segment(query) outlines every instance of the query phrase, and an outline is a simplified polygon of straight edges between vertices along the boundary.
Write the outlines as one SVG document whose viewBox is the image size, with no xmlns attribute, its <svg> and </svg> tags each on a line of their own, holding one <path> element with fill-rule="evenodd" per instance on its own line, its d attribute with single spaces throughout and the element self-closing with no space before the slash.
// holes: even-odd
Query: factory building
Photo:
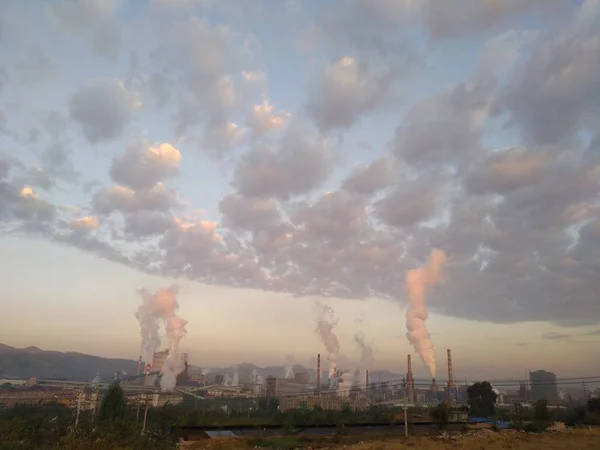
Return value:
<svg viewBox="0 0 600 450">
<path fill-rule="evenodd" d="M 153 357 L 153 359 L 150 370 L 152 372 L 161 372 L 165 362 L 169 355 L 169 350 L 167 349 L 162 351 L 154 352 Z"/>
<path fill-rule="evenodd" d="M 557 383 L 557 376 L 553 373 L 542 370 L 538 370 L 533 372 L 529 372 L 531 388 L 531 396 L 534 401 L 541 400 L 546 400 L 550 403 L 557 403 L 559 399 Z"/>
<path fill-rule="evenodd" d="M 306 381 L 306 377 L 304 376 L 300 377 L 300 380 L 296 379 L 277 378 L 273 376 L 269 376 L 266 378 L 265 389 L 265 395 L 268 397 L 274 397 L 284 395 L 288 395 L 308 393 L 314 390 L 315 386 L 311 383 Z"/>
<path fill-rule="evenodd" d="M 319 407 L 324 410 L 330 410 L 341 411 L 345 409 L 349 409 L 353 411 L 365 411 L 368 407 L 368 401 L 366 397 L 355 397 L 357 398 L 347 397 L 343 398 L 335 395 L 324 395 L 291 396 L 287 396 L 280 397 L 279 404 L 279 409 L 283 412 L 292 409 L 313 409 Z"/>
<path fill-rule="evenodd" d="M 298 383 L 307 384 L 311 383 L 310 382 L 310 374 L 305 372 L 298 372 L 300 373 L 295 373 L 294 377 L 294 381 Z"/>
</svg>

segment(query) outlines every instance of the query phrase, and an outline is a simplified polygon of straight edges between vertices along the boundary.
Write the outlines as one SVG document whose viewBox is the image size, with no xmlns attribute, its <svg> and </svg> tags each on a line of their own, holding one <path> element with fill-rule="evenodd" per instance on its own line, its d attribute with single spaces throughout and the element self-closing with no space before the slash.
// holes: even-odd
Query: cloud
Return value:
<svg viewBox="0 0 600 450">
<path fill-rule="evenodd" d="M 320 130 L 325 131 L 337 128 L 347 128 L 355 124 L 364 115 L 373 111 L 385 101 L 394 97 L 398 74 L 387 66 L 379 67 L 374 67 L 373 62 L 359 60 L 349 56 L 345 56 L 329 67 L 313 81 L 306 107 L 308 112 Z"/>
<path fill-rule="evenodd" d="M 167 211 L 178 206 L 180 202 L 176 193 L 161 183 L 157 183 L 150 188 L 142 189 L 137 191 L 126 187 L 117 185 L 107 189 L 103 189 L 95 193 L 93 197 L 93 211 L 100 215 L 107 215 L 114 211 L 128 212 L 149 211 Z"/>
<path fill-rule="evenodd" d="M 80 125 L 85 136 L 89 143 L 96 144 L 115 139 L 121 136 L 135 109 L 140 105 L 136 95 L 127 91 L 120 80 L 109 78 L 100 78 L 91 80 L 77 90 L 71 97 L 69 101 L 69 116 Z"/>
<path fill-rule="evenodd" d="M 68 32 L 84 36 L 89 40 L 92 47 L 99 54 L 113 60 L 117 58 L 120 52 L 122 43 L 121 29 L 112 19 L 120 4 L 121 0 L 89 0 L 83 1 L 58 0 L 47 3 L 47 10 L 61 28 Z"/>
<path fill-rule="evenodd" d="M 235 193 L 226 195 L 220 202 L 219 207 L 220 211 L 224 218 L 226 224 L 232 228 L 238 228 L 244 230 L 255 230 L 269 228 L 274 225 L 278 224 L 281 220 L 281 215 L 276 201 L 272 199 L 267 199 L 258 197 L 246 198 L 239 194 Z"/>
<path fill-rule="evenodd" d="M 181 158 L 181 153 L 169 143 L 163 143 L 141 148 L 138 146 L 134 146 L 130 148 L 119 158 L 115 158 L 111 164 L 110 175 L 114 182 L 135 189 L 141 189 L 150 188 L 158 182 L 174 176 L 178 175 Z"/>
<path fill-rule="evenodd" d="M 504 195 L 521 188 L 534 185 L 539 180 L 551 162 L 547 154 L 537 153 L 529 149 L 512 147 L 492 152 L 479 167 L 473 168 L 466 181 L 466 185 L 470 192 L 477 194 L 495 193 Z"/>
<path fill-rule="evenodd" d="M 440 204 L 441 196 L 440 187 L 426 182 L 418 182 L 414 183 L 403 183 L 381 200 L 374 205 L 378 215 L 386 224 L 397 227 L 407 227 L 432 218 Z"/>
<path fill-rule="evenodd" d="M 35 190 L 29 186 L 21 186 L 6 182 L 0 182 L 0 220 L 5 223 L 12 224 L 21 222 L 24 228 L 30 226 L 34 228 L 52 222 L 56 215 L 56 210 L 54 206 L 48 202 L 40 198 Z"/>
<path fill-rule="evenodd" d="M 148 211 L 141 210 L 133 213 L 129 213 L 124 215 L 125 223 L 124 230 L 125 234 L 140 237 L 159 236 L 166 232 L 171 227 L 174 222 L 174 218 L 170 215 L 158 212 Z"/>
<path fill-rule="evenodd" d="M 344 181 L 342 185 L 345 190 L 349 192 L 353 192 L 366 195 L 371 195 L 393 184 L 396 179 L 396 174 L 397 166 L 395 158 L 387 156 L 377 159 L 368 165 L 360 164 L 355 165 L 350 173 Z"/>
<path fill-rule="evenodd" d="M 558 33 L 540 36 L 530 57 L 520 64 L 504 92 L 500 100 L 510 113 L 514 125 L 530 143 L 546 145 L 561 142 L 573 137 L 581 130 L 590 126 L 593 121 L 598 119 L 598 107 L 600 103 L 600 81 L 597 76 L 600 69 L 600 61 L 595 57 L 600 51 L 600 43 L 597 30 L 600 25 L 600 16 L 596 15 L 583 19 L 579 14 L 566 21 Z"/>
<path fill-rule="evenodd" d="M 206 126 L 205 132 L 202 145 L 203 150 L 207 151 L 219 157 L 241 144 L 247 132 L 237 124 L 233 122 L 218 121 L 216 122 L 208 122 Z"/>
<path fill-rule="evenodd" d="M 494 112 L 492 105 L 495 86 L 493 82 L 483 79 L 470 83 L 463 83 L 456 85 L 418 103 L 410 109 L 405 119 L 398 125 L 393 139 L 390 143 L 391 149 L 401 158 L 410 164 L 423 166 L 437 163 L 441 157 L 447 162 L 458 161 L 466 159 L 481 146 L 481 137 L 488 119 Z"/>
<path fill-rule="evenodd" d="M 51 77 L 55 72 L 56 68 L 50 59 L 41 47 L 32 47 L 22 56 L 18 64 L 19 77 L 19 81 L 24 84 L 32 84 L 45 81 Z"/>
<path fill-rule="evenodd" d="M 235 171 L 233 184 L 241 194 L 251 197 L 271 197 L 286 200 L 293 196 L 307 193 L 320 186 L 326 179 L 331 169 L 332 155 L 328 143 L 321 138 L 304 134 L 298 129 L 290 129 L 281 139 L 276 148 L 265 145 L 256 146 L 248 153 L 243 156 Z"/>
<path fill-rule="evenodd" d="M 237 100 L 232 75 L 247 69 L 253 62 L 254 56 L 249 37 L 236 34 L 224 26 L 211 27 L 204 21 L 196 17 L 165 23 L 165 33 L 161 36 L 158 47 L 154 53 L 160 68 L 158 72 L 166 84 L 171 84 L 171 96 L 175 101 L 174 125 L 176 136 L 183 136 L 194 126 L 207 122 L 221 124 L 229 122 L 228 117 Z M 206 129 L 210 134 L 212 127 Z"/>
<path fill-rule="evenodd" d="M 436 40 L 459 37 L 492 29 L 516 17 L 531 14 L 543 19 L 556 18 L 560 17 L 559 13 L 567 10 L 567 2 L 560 0 L 552 2 L 541 0 L 530 0 L 525 2 L 518 0 L 466 0 L 458 9 L 455 4 L 431 0 L 426 3 L 425 18 L 431 38 Z"/>
<path fill-rule="evenodd" d="M 270 133 L 283 129 L 289 120 L 290 116 L 290 113 L 283 111 L 276 111 L 273 105 L 271 104 L 265 99 L 262 103 L 254 106 L 249 114 L 247 122 L 248 126 L 252 131 L 254 139 L 258 139 Z"/>
<path fill-rule="evenodd" d="M 346 51 L 351 48 L 362 53 L 376 53 L 383 56 L 392 57 L 405 50 L 404 42 L 398 42 L 398 32 L 415 17 L 421 9 L 421 2 L 412 0 L 399 0 L 395 1 L 381 0 L 374 0 L 367 3 L 359 0 L 352 0 L 344 2 L 335 2 L 325 12 L 318 22 L 308 30 L 302 40 L 305 49 L 312 49 L 324 44 L 341 51 Z"/>
<path fill-rule="evenodd" d="M 563 340 L 571 338 L 573 336 L 570 334 L 555 333 L 551 332 L 553 333 L 546 333 L 542 335 L 543 340 L 544 339 L 551 340 Z"/>
<path fill-rule="evenodd" d="M 101 24 L 109 40 L 116 11 L 131 26 L 121 37 L 128 48 L 136 41 L 136 56 L 124 64 L 66 62 L 58 76 L 47 80 L 46 94 L 28 93 L 18 81 L 18 59 L 8 60 L 10 88 L 4 90 L 0 172 L 0 218 L 2 230 L 43 237 L 155 275 L 185 278 L 209 284 L 251 288 L 303 296 L 407 300 L 402 287 L 406 271 L 422 265 L 433 247 L 448 254 L 448 281 L 429 298 L 431 313 L 498 323 L 547 321 L 566 326 L 599 324 L 600 156 L 598 141 L 598 13 L 591 0 L 551 25 L 543 2 L 466 1 L 464 10 L 440 2 L 375 0 L 335 2 L 327 6 L 309 34 L 319 51 L 308 55 L 307 83 L 296 86 L 303 74 L 295 70 L 296 55 L 290 49 L 285 74 L 272 67 L 271 42 L 262 50 L 252 21 L 245 21 L 242 33 L 217 23 L 220 10 L 156 7 L 144 21 L 131 19 L 118 5 L 93 1 L 60 3 L 61 27 L 72 28 L 91 43 Z M 364 119 L 394 100 L 399 89 L 410 94 L 392 115 L 376 123 Z M 285 25 L 272 31 L 275 45 L 287 48 L 297 28 Z M 53 104 L 65 81 L 75 88 L 65 108 Z M 461 54 L 459 71 L 437 65 L 457 51 Z M 54 42 L 40 41 L 44 26 L 31 36 L 51 56 Z M 131 126 L 135 110 L 149 96 L 138 122 Z M 220 173 L 203 166 L 212 157 L 220 162 Z M 103 143 L 103 152 L 83 152 L 84 147 Z M 480 35 L 465 48 L 458 37 Z M 101 70 L 113 78 L 84 78 Z M 125 148 L 123 142 L 142 142 L 157 142 Z M 296 16 L 312 20 L 310 7 Z M 23 107 L 14 98 L 36 98 Z M 352 164 L 335 165 L 337 157 Z M 357 148 L 368 141 L 368 153 Z M 37 46 L 28 40 L 22 50 Z M 87 143 L 76 138 L 80 129 Z"/>
<path fill-rule="evenodd" d="M 484 72 L 489 71 L 493 73 L 500 74 L 512 68 L 522 55 L 523 49 L 530 46 L 539 36 L 539 30 L 525 30 L 511 29 L 501 33 L 490 38 L 485 42 L 483 51 L 480 56 L 480 71 Z"/>
<path fill-rule="evenodd" d="M 71 219 L 69 224 L 72 229 L 78 231 L 83 231 L 85 232 L 93 230 L 99 227 L 99 222 L 97 217 L 93 216 L 83 216 L 85 217 Z"/>
</svg>

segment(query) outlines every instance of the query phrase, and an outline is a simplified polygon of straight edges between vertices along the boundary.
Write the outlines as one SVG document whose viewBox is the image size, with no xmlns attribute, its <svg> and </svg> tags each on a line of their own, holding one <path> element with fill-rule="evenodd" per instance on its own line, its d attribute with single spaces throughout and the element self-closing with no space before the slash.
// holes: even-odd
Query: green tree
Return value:
<svg viewBox="0 0 600 450">
<path fill-rule="evenodd" d="M 596 398 L 592 398 L 588 399 L 587 406 L 587 410 L 591 413 L 596 414 L 600 413 L 600 397 L 594 397 Z"/>
<path fill-rule="evenodd" d="M 431 417 L 433 421 L 436 425 L 438 429 L 443 430 L 447 428 L 449 421 L 450 413 L 450 409 L 448 405 L 444 402 L 432 407 L 431 407 L 429 412 Z"/>
<path fill-rule="evenodd" d="M 278 411 L 279 405 L 279 399 L 275 397 L 271 397 L 273 398 L 269 398 L 268 403 L 267 410 L 268 408 L 269 413 L 273 414 L 274 413 Z"/>
<path fill-rule="evenodd" d="M 546 422 L 550 422 L 550 413 L 547 404 L 547 400 L 541 400 L 537 401 L 534 405 L 534 414 L 533 416 L 535 421 Z"/>
<path fill-rule="evenodd" d="M 124 393 L 122 389 L 118 383 L 117 383 L 110 386 L 103 399 L 99 410 L 98 419 L 100 421 L 105 421 L 109 420 L 118 421 L 124 421 L 127 415 L 127 405 Z"/>
<path fill-rule="evenodd" d="M 474 416 L 490 417 L 494 415 L 495 411 L 495 403 L 498 395 L 495 393 L 491 384 L 486 381 L 475 383 L 467 389 L 469 410 L 471 415 Z"/>
</svg>

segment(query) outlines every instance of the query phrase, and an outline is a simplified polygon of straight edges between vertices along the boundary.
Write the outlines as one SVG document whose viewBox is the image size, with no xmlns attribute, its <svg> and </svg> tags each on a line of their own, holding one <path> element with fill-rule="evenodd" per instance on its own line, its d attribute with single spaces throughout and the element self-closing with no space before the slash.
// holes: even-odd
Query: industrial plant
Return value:
<svg viewBox="0 0 600 450">
<path fill-rule="evenodd" d="M 229 403 L 233 409 L 248 399 L 277 398 L 279 410 L 320 408 L 324 410 L 365 410 L 373 405 L 414 407 L 432 405 L 442 402 L 457 406 L 467 404 L 467 384 L 459 385 L 456 381 L 451 350 L 447 349 L 447 379 L 444 384 L 433 378 L 429 382 L 414 379 L 411 354 L 406 356 L 406 371 L 401 380 L 382 382 L 373 382 L 367 369 L 362 373 L 336 370 L 332 374 L 321 369 L 321 355 L 317 354 L 316 367 L 312 370 L 299 371 L 286 370 L 284 376 L 269 374 L 262 375 L 255 369 L 250 376 L 241 377 L 235 368 L 222 371 L 190 370 L 188 353 L 178 354 L 179 365 L 182 369 L 177 373 L 174 388 L 166 391 L 161 382 L 166 367 L 173 355 L 169 349 L 154 351 L 151 360 L 147 361 L 141 356 L 137 359 L 137 372 L 131 375 L 118 372 L 110 379 L 87 382 L 31 377 L 23 386 L 0 392 L 0 406 L 11 407 L 18 403 L 38 404 L 56 402 L 81 410 L 96 412 L 103 393 L 111 384 L 118 382 L 124 390 L 127 401 L 134 405 L 157 407 L 167 403 L 174 404 L 189 400 L 200 403 L 215 400 Z M 525 405 L 537 398 L 545 398 L 555 404 L 559 401 L 555 374 L 543 371 L 530 372 L 530 383 L 525 383 L 516 395 L 509 399 L 505 391 L 497 390 L 499 407 L 505 406 L 510 408 L 512 403 L 519 401 Z"/>
</svg>

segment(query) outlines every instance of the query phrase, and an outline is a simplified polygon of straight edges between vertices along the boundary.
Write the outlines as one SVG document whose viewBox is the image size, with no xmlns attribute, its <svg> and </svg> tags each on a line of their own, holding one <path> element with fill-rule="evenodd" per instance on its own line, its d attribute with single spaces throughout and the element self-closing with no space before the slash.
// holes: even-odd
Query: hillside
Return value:
<svg viewBox="0 0 600 450">
<path fill-rule="evenodd" d="M 31 376 L 46 377 L 68 378 L 74 380 L 91 380 L 98 374 L 102 377 L 110 377 L 117 371 L 124 371 L 130 374 L 136 373 L 137 362 L 132 360 L 107 358 L 73 352 L 46 351 L 36 347 L 14 348 L 0 343 L 0 377 L 10 377 L 27 378 Z"/>
<path fill-rule="evenodd" d="M 137 369 L 137 361 L 124 359 L 106 358 L 75 352 L 64 352 L 43 350 L 36 347 L 18 348 L 11 347 L 0 343 L 0 377 L 21 378 L 27 378 L 31 376 L 45 377 L 66 378 L 74 380 L 91 380 L 98 375 L 104 378 L 110 378 L 118 371 L 123 371 L 129 374 L 134 374 Z M 269 375 L 280 377 L 285 377 L 285 366 L 276 366 L 260 367 L 251 363 L 242 363 L 228 368 L 212 368 L 207 370 L 207 378 L 209 382 L 213 381 L 215 376 L 237 371 L 241 383 L 251 381 L 254 371 L 258 372 L 263 378 Z M 386 371 L 378 372 L 371 371 L 371 382 L 398 381 L 402 376 Z M 316 378 L 314 369 L 295 364 L 293 368 L 295 372 L 308 372 L 312 380 Z M 200 367 L 190 365 L 190 372 L 195 375 L 201 371 Z M 327 371 L 322 372 L 322 380 L 327 380 Z"/>
</svg>

